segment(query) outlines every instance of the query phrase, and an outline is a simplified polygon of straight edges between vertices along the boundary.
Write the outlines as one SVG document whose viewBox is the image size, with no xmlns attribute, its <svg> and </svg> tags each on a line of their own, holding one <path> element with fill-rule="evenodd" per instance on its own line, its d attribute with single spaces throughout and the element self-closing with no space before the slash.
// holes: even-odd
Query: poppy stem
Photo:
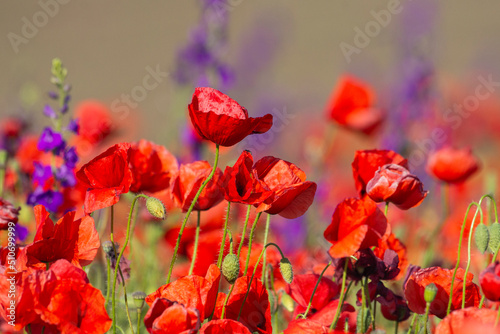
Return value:
<svg viewBox="0 0 500 334">
<path fill-rule="evenodd" d="M 140 334 L 140 325 L 141 321 L 140 323 L 141 317 L 141 309 L 139 308 L 137 308 L 137 326 L 136 330 L 137 334 Z"/>
<path fill-rule="evenodd" d="M 411 332 L 415 324 L 416 319 L 417 317 L 417 313 L 413 313 L 412 319 L 410 323 L 409 329 L 407 333 L 407 334 L 411 334 Z"/>
<path fill-rule="evenodd" d="M 310 298 L 309 302 L 305 311 L 303 314 L 298 314 L 296 318 L 297 320 L 299 317 L 299 316 L 303 319 L 307 318 L 307 316 L 312 305 L 313 298 L 318 287 L 320 282 L 321 282 L 323 276 L 326 271 L 331 264 L 331 260 L 324 268 L 320 274 L 317 281 Z"/>
<path fill-rule="evenodd" d="M 447 311 L 446 315 L 450 315 L 449 314 L 451 310 L 452 300 L 453 295 L 454 281 L 459 267 L 461 254 L 461 248 L 465 226 L 469 212 L 473 205 L 474 206 L 479 207 L 479 205 L 477 202 L 474 202 L 470 203 L 466 211 L 462 225 L 459 240 L 457 256 L 457 260 L 454 271 L 452 277 L 449 296 Z M 476 214 L 477 212 L 479 210 L 476 210 Z"/>
<path fill-rule="evenodd" d="M 246 216 L 243 228 L 242 235 L 238 249 L 237 255 L 238 259 L 240 258 L 240 254 L 244 241 L 246 234 L 247 227 L 249 219 L 250 213 L 250 212 L 252 205 L 248 205 L 247 213 Z"/>
<path fill-rule="evenodd" d="M 106 293 L 105 306 L 108 303 L 110 294 L 111 286 L 111 262 L 109 257 L 107 256 L 106 255 L 107 263 L 107 288 Z"/>
<path fill-rule="evenodd" d="M 395 327 L 395 332 L 393 333 L 398 334 L 399 321 L 398 320 L 394 321 L 396 322 Z"/>
<path fill-rule="evenodd" d="M 389 205 L 389 202 L 385 202 L 384 216 L 385 215 L 387 217 Z"/>
<path fill-rule="evenodd" d="M 496 328 L 498 326 L 500 319 L 500 308 L 499 306 L 497 316 L 496 318 L 494 327 Z"/>
<path fill-rule="evenodd" d="M 219 144 L 216 144 L 216 148 L 214 165 L 210 174 L 201 185 L 196 194 L 187 212 L 178 235 L 177 241 L 174 250 L 174 254 L 173 254 L 168 273 L 166 283 L 169 284 L 176 259 L 182 236 L 184 230 L 190 215 L 193 210 L 195 205 L 196 205 L 197 201 L 203 190 L 208 183 L 213 177 L 217 168 L 219 157 Z"/>
<path fill-rule="evenodd" d="M 5 181 L 6 170 L 7 166 L 7 162 L 8 156 L 7 151 L 3 150 L 0 150 L 0 198 L 3 198 L 4 187 Z"/>
<path fill-rule="evenodd" d="M 250 259 L 252 243 L 254 235 L 255 229 L 256 229 L 257 223 L 262 213 L 262 212 L 257 213 L 257 214 L 251 229 L 249 238 L 248 249 L 245 267 L 244 271 L 243 276 L 246 276 L 248 269 Z"/>
<path fill-rule="evenodd" d="M 135 229 L 136 224 L 138 219 L 139 210 L 137 210 L 135 214 L 133 219 L 132 226 L 131 230 L 132 236 L 133 237 Z M 130 254 L 133 254 L 132 250 L 133 246 L 133 239 L 131 240 L 129 248 Z"/>
<path fill-rule="evenodd" d="M 220 319 L 224 319 L 225 312 L 226 306 L 228 302 L 230 295 L 231 295 L 234 288 L 235 284 L 232 284 L 228 294 L 227 295 L 224 302 L 222 310 Z"/>
<path fill-rule="evenodd" d="M 462 296 L 462 308 L 465 308 L 466 284 L 467 282 L 467 275 L 469 271 L 471 262 L 471 248 L 473 231 L 474 225 L 478 212 L 480 213 L 480 223 L 483 223 L 483 213 L 480 205 L 479 203 L 478 209 L 477 209 L 473 218 L 469 232 L 468 243 L 468 256 L 467 263 L 464 275 L 463 283 Z"/>
<path fill-rule="evenodd" d="M 196 260 L 198 248 L 199 240 L 200 226 L 201 216 L 201 212 L 202 211 L 198 210 L 197 219 L 197 225 L 195 235 L 195 240 L 193 253 L 190 267 L 188 275 L 192 275 L 194 268 Z"/>
<path fill-rule="evenodd" d="M 345 288 L 346 284 L 347 272 L 349 258 L 345 258 L 345 262 L 344 267 L 342 278 L 341 293 L 334 318 L 330 326 L 330 330 L 332 331 L 337 325 L 339 318 L 340 318 L 341 310 L 343 307 L 344 302 L 346 294 Z"/>
<path fill-rule="evenodd" d="M 269 229 L 270 223 L 270 219 L 271 215 L 269 214 L 268 213 L 266 218 L 266 222 L 264 238 L 263 244 L 267 244 L 268 238 Z M 262 268 L 263 268 L 262 274 L 261 281 L 264 281 L 265 277 L 265 272 L 264 268 L 266 268 L 267 253 L 264 253 L 263 262 Z"/>
<path fill-rule="evenodd" d="M 220 249 L 217 263 L 217 267 L 220 269 L 222 264 L 223 256 L 225 245 L 226 238 L 227 232 L 228 221 L 229 219 L 231 202 L 228 202 L 227 210 L 226 215 L 225 221 L 224 225 L 223 236 Z"/>
<path fill-rule="evenodd" d="M 427 328 L 428 330 L 428 322 L 430 307 L 431 303 L 427 301 L 426 306 L 424 318 L 424 334 L 426 334 L 428 333 Z"/>
</svg>

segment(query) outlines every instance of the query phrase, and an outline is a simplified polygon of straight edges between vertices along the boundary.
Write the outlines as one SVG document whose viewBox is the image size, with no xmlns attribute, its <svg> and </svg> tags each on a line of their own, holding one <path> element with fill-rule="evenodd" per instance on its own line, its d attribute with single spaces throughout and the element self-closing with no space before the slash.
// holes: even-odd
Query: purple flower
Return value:
<svg viewBox="0 0 500 334">
<path fill-rule="evenodd" d="M 64 114 L 69 110 L 69 108 L 68 104 L 65 103 L 62 107 L 61 109 L 61 113 Z"/>
<path fill-rule="evenodd" d="M 45 183 L 52 175 L 52 170 L 51 166 L 45 165 L 43 165 L 37 162 L 34 162 L 33 164 L 35 168 L 34 170 L 33 177 L 33 181 L 41 185 Z"/>
<path fill-rule="evenodd" d="M 71 187 L 75 185 L 76 185 L 76 180 L 75 175 L 73 169 L 64 164 L 62 166 L 57 169 L 55 175 L 56 179 L 60 181 L 61 185 L 64 187 Z"/>
<path fill-rule="evenodd" d="M 28 236 L 29 235 L 29 231 L 26 227 L 19 224 L 16 224 L 15 227 L 15 233 L 16 239 L 22 242 L 24 242 Z"/>
<path fill-rule="evenodd" d="M 44 205 L 48 210 L 53 212 L 57 212 L 59 207 L 62 205 L 63 201 L 63 197 L 62 193 L 56 191 L 50 190 L 47 191 L 42 193 L 38 198 L 38 204 Z"/>
<path fill-rule="evenodd" d="M 64 153 L 64 159 L 65 163 L 69 168 L 73 168 L 75 167 L 77 162 L 78 162 L 78 157 L 76 152 L 76 148 L 72 146 L 67 149 L 66 150 Z"/>
<path fill-rule="evenodd" d="M 44 108 L 44 115 L 50 118 L 57 118 L 57 115 L 53 108 L 49 105 L 47 103 Z"/>
<path fill-rule="evenodd" d="M 50 127 L 46 127 L 42 133 L 39 139 L 37 148 L 46 152 L 53 150 L 57 155 L 65 147 L 65 143 L 61 134 L 53 131 Z"/>
<path fill-rule="evenodd" d="M 59 97 L 58 93 L 57 93 L 53 91 L 49 91 L 48 94 L 48 96 L 52 99 L 57 100 Z"/>
<path fill-rule="evenodd" d="M 79 130 L 79 126 L 78 119 L 72 119 L 68 124 L 67 129 L 72 132 L 76 134 L 78 134 Z"/>
</svg>

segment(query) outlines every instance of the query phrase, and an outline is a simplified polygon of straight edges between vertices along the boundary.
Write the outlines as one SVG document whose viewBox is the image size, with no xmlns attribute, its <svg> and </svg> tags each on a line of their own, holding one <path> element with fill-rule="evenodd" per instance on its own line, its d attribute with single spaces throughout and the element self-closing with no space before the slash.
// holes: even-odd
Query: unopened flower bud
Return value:
<svg viewBox="0 0 500 334">
<path fill-rule="evenodd" d="M 500 242 L 500 223 L 496 222 L 490 226 L 489 231 L 489 244 L 490 250 L 494 253 L 499 248 Z"/>
<path fill-rule="evenodd" d="M 433 283 L 430 283 L 432 284 L 427 285 L 424 291 L 424 299 L 426 303 L 432 303 L 434 300 L 437 294 L 438 290 L 437 286 Z"/>
<path fill-rule="evenodd" d="M 154 197 L 149 197 L 146 201 L 146 207 L 149 213 L 156 218 L 161 219 L 165 219 L 166 213 L 165 207 L 164 206 L 162 202 L 158 199 Z"/>
<path fill-rule="evenodd" d="M 293 280 L 293 269 L 291 264 L 288 258 L 283 257 L 280 261 L 279 267 L 280 265 L 280 271 L 283 278 L 288 284 L 291 284 Z"/>
<path fill-rule="evenodd" d="M 115 260 L 117 254 L 116 253 L 118 253 L 119 245 L 118 243 L 114 243 L 114 247 L 113 249 L 113 244 L 111 241 L 107 241 L 102 244 L 103 250 L 105 253 L 106 257 L 112 260 Z"/>
<path fill-rule="evenodd" d="M 137 309 L 142 309 L 144 305 L 144 300 L 145 302 L 146 295 L 144 292 L 140 291 L 135 291 L 137 292 L 132 293 L 132 297 L 134 301 L 134 303 Z"/>
<path fill-rule="evenodd" d="M 234 254 L 227 254 L 222 263 L 222 273 L 225 278 L 230 284 L 234 284 L 239 275 L 240 270 L 240 266 L 238 257 Z"/>
<path fill-rule="evenodd" d="M 294 302 L 290 295 L 286 294 L 288 293 L 283 293 L 281 296 L 281 303 L 289 312 L 293 312 L 294 308 Z"/>
<path fill-rule="evenodd" d="M 475 240 L 476 246 L 481 253 L 483 253 L 488 249 L 489 239 L 489 232 L 488 228 L 485 224 L 481 223 L 476 228 L 474 238 L 475 236 Z"/>
</svg>

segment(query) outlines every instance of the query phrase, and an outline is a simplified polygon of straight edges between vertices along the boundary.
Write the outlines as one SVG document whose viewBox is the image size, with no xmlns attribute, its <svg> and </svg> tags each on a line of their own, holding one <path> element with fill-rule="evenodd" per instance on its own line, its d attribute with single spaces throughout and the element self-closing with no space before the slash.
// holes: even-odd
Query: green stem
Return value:
<svg viewBox="0 0 500 334">
<path fill-rule="evenodd" d="M 194 268 L 196 260 L 198 248 L 199 238 L 200 231 L 201 211 L 198 211 L 197 218 L 197 225 L 195 235 L 195 241 L 193 253 L 190 267 L 188 275 L 192 275 Z"/>
<path fill-rule="evenodd" d="M 385 215 L 387 217 L 389 205 L 389 202 L 385 202 L 384 216 Z"/>
<path fill-rule="evenodd" d="M 220 269 L 222 264 L 223 256 L 225 245 L 226 237 L 228 229 L 227 229 L 230 212 L 230 210 L 231 202 L 228 202 L 227 210 L 226 215 L 223 232 L 223 237 L 221 243 L 218 259 L 217 264 L 218 268 Z"/>
<path fill-rule="evenodd" d="M 398 334 L 399 321 L 398 320 L 394 321 L 396 322 L 395 327 L 395 332 L 393 333 Z"/>
<path fill-rule="evenodd" d="M 132 238 L 133 238 L 136 225 L 138 219 L 139 211 L 138 209 L 135 213 L 132 224 L 131 232 Z M 129 250 L 130 250 L 130 254 L 133 254 L 133 249 L 134 239 L 132 239 L 130 243 Z"/>
<path fill-rule="evenodd" d="M 264 245 L 267 244 L 268 238 L 269 229 L 270 223 L 270 219 L 271 215 L 267 213 L 266 222 L 264 238 L 264 242 L 263 240 Z M 263 262 L 262 268 L 263 268 L 262 272 L 261 281 L 264 281 L 264 277 L 266 265 L 267 253 L 264 253 Z"/>
<path fill-rule="evenodd" d="M 330 329 L 331 332 L 336 327 L 340 317 L 341 311 L 343 307 L 344 302 L 346 294 L 345 292 L 345 288 L 347 275 L 347 271 L 349 258 L 345 258 L 344 270 L 343 273 L 342 277 L 341 294 L 339 298 L 339 302 L 337 305 L 337 309 L 334 317 L 329 329 Z"/>
<path fill-rule="evenodd" d="M 107 256 L 106 255 L 107 263 L 107 283 L 106 300 L 106 306 L 108 302 L 110 294 L 111 286 L 111 262 L 109 257 Z"/>
<path fill-rule="evenodd" d="M 417 317 L 417 313 L 414 313 L 412 317 L 412 320 L 411 320 L 409 329 L 407 334 L 411 334 L 411 332 L 413 328 Z"/>
<path fill-rule="evenodd" d="M 498 326 L 500 319 L 500 306 L 498 309 L 497 316 L 496 318 L 494 327 L 496 328 Z"/>
<path fill-rule="evenodd" d="M 252 206 L 250 205 L 248 205 L 246 216 L 244 224 L 241 238 L 240 243 L 238 248 L 237 257 L 240 258 L 240 253 L 245 240 L 246 232 L 250 214 L 250 211 Z"/>
<path fill-rule="evenodd" d="M 8 156 L 7 151 L 3 150 L 0 150 L 0 198 L 3 198 L 4 189 L 5 179 L 7 164 L 7 160 Z"/>
<path fill-rule="evenodd" d="M 249 238 L 248 249 L 245 267 L 244 271 L 243 276 L 246 276 L 247 273 L 250 260 L 251 251 L 252 243 L 254 235 L 255 230 L 257 225 L 257 223 L 262 213 L 262 212 L 257 213 L 257 214 L 251 229 Z M 258 262 L 256 265 L 257 266 Z"/>
<path fill-rule="evenodd" d="M 29 324 L 26 326 L 26 330 L 28 334 L 32 334 L 31 328 L 31 324 Z"/>
<path fill-rule="evenodd" d="M 430 307 L 431 303 L 426 303 L 426 306 L 424 318 L 424 334 L 426 334 L 428 333 L 427 328 L 428 330 L 428 322 Z"/>
<path fill-rule="evenodd" d="M 222 310 L 220 319 L 224 319 L 225 312 L 226 306 L 230 297 L 231 294 L 234 288 L 235 284 L 232 284 L 228 294 L 227 295 L 224 302 Z"/>
<path fill-rule="evenodd" d="M 184 230 L 190 215 L 196 204 L 198 199 L 202 192 L 205 187 L 208 183 L 213 177 L 217 168 L 219 157 L 219 144 L 216 145 L 215 160 L 214 165 L 210 174 L 201 185 L 196 194 L 187 212 L 178 235 L 177 241 L 174 249 L 174 253 L 171 261 L 168 274 L 166 284 L 170 283 L 170 281 L 174 265 L 176 260 L 179 247 L 182 236 Z"/>
<path fill-rule="evenodd" d="M 372 311 L 373 309 L 372 318 L 372 330 L 375 330 L 376 320 L 376 302 L 377 304 L 376 298 L 373 302 L 373 306 Z"/>
<path fill-rule="evenodd" d="M 303 319 L 307 318 L 307 316 L 312 305 L 312 302 L 316 291 L 321 281 L 324 274 L 328 268 L 331 264 L 331 260 L 324 268 L 320 274 L 317 281 L 310 298 L 309 302 L 305 311 L 303 314 L 299 314 L 296 319 L 298 319 L 299 316 Z"/>
<path fill-rule="evenodd" d="M 480 205 L 479 205 L 473 218 L 469 232 L 468 243 L 468 256 L 467 263 L 464 275 L 463 283 L 462 296 L 462 308 L 465 308 L 466 287 L 467 279 L 467 275 L 469 271 L 471 262 L 471 249 L 472 241 L 473 229 L 474 225 L 478 212 L 480 213 L 480 223 L 483 223 L 483 213 Z"/>
<path fill-rule="evenodd" d="M 141 313 L 141 309 L 139 308 L 137 308 L 137 326 L 136 330 L 137 334 L 140 334 L 140 327 Z"/>
</svg>

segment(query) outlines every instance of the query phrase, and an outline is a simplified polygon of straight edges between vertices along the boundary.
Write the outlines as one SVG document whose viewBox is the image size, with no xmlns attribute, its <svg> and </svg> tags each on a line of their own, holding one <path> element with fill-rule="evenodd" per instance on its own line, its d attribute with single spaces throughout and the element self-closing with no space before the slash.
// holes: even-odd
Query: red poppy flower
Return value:
<svg viewBox="0 0 500 334">
<path fill-rule="evenodd" d="M 308 305 L 312 294 L 320 275 L 312 274 L 306 274 L 304 275 L 295 275 L 293 282 L 287 286 L 287 292 L 298 305 L 294 313 L 296 315 L 304 312 Z M 328 304 L 332 300 L 337 297 L 341 288 L 330 279 L 322 277 L 314 295 L 311 306 L 312 313 L 320 310 Z"/>
<path fill-rule="evenodd" d="M 356 151 L 354 159 L 352 163 L 352 168 L 356 189 L 360 197 L 364 196 L 366 192 L 366 186 L 368 183 L 374 176 L 377 170 L 384 165 L 389 164 L 396 164 L 408 169 L 408 161 L 400 155 L 393 151 L 387 150 L 365 150 L 363 151 Z"/>
<path fill-rule="evenodd" d="M 177 302 L 188 308 L 196 308 L 199 312 L 201 321 L 211 315 L 216 302 L 220 278 L 220 271 L 216 265 L 212 264 L 207 273 L 206 277 L 202 277 L 195 275 L 185 276 L 171 283 L 162 286 L 155 292 L 146 297 L 146 302 L 151 306 L 157 298 L 165 298 L 171 301 Z"/>
<path fill-rule="evenodd" d="M 387 290 L 387 292 L 384 296 L 380 296 L 377 300 L 381 306 L 381 311 L 385 319 L 392 321 L 396 321 L 401 322 L 407 320 L 410 316 L 410 310 L 408 307 L 406 300 L 402 297 L 393 293 L 391 290 Z"/>
<path fill-rule="evenodd" d="M 323 325 L 319 322 L 308 319 L 298 319 L 290 322 L 288 326 L 284 331 L 284 334 L 339 334 L 344 333 L 344 331 L 334 330 L 330 331 L 328 326 Z M 352 332 L 347 332 L 350 333 Z"/>
<path fill-rule="evenodd" d="M 449 183 L 456 183 L 465 181 L 479 169 L 479 163 L 475 156 L 472 153 L 471 149 L 454 149 L 450 147 L 446 147 L 431 154 L 428 159 L 427 168 L 428 171 L 431 175 L 440 180 Z"/>
<path fill-rule="evenodd" d="M 325 326 L 329 327 L 334 320 L 335 315 L 339 304 L 339 299 L 333 300 L 324 307 L 316 312 L 310 313 L 308 318 Z M 335 329 L 339 331 L 343 332 L 346 322 L 348 323 L 348 333 L 355 333 L 356 329 L 356 322 L 357 314 L 355 308 L 351 305 L 345 302 L 342 306 L 339 318 L 338 323 Z"/>
<path fill-rule="evenodd" d="M 258 177 L 274 194 L 263 202 L 257 206 L 257 212 L 261 212 L 265 211 L 269 214 L 278 214 L 284 218 L 293 219 L 303 215 L 312 204 L 317 187 L 316 183 L 310 181 L 306 181 L 306 174 L 294 164 L 271 156 L 267 156 L 257 161 L 253 167 Z"/>
<path fill-rule="evenodd" d="M 34 162 L 40 162 L 46 153 L 45 153 L 37 148 L 38 138 L 35 136 L 27 136 L 22 139 L 18 149 L 16 153 L 16 161 L 19 163 L 21 171 L 27 174 L 31 175 L 34 171 Z"/>
<path fill-rule="evenodd" d="M 484 308 L 476 308 L 468 307 L 470 308 L 460 309 L 452 312 L 439 323 L 434 334 L 468 334 L 473 333 L 492 334 L 496 334 L 500 333 L 500 329 L 494 327 L 497 312 L 495 310 Z"/>
<path fill-rule="evenodd" d="M 234 100 L 219 91 L 212 88 L 204 87 L 200 87 L 195 89 L 192 100 L 192 103 L 188 106 L 190 118 L 195 129 L 201 137 L 221 146 L 232 146 L 239 142 L 251 134 L 265 133 L 271 128 L 273 119 L 272 115 L 268 114 L 262 117 L 254 118 L 248 117 L 248 113 L 246 109 L 242 107 Z"/>
<path fill-rule="evenodd" d="M 121 143 L 113 146 L 84 165 L 76 174 L 77 178 L 88 187 L 84 204 L 86 213 L 90 213 L 94 211 L 114 205 L 119 201 L 120 195 L 129 191 L 133 179 L 131 171 L 129 167 L 129 156 L 130 144 L 126 143 Z"/>
<path fill-rule="evenodd" d="M 377 171 L 372 179 L 368 183 L 366 187 L 367 194 L 374 202 L 390 202 L 394 204 L 401 210 L 407 210 L 420 204 L 429 192 L 423 190 L 423 184 L 417 177 L 413 175 L 405 168 L 399 165 L 393 164 L 388 164 L 383 166 Z"/>
<path fill-rule="evenodd" d="M 430 313 L 442 319 L 446 316 L 449 299 L 449 295 L 451 288 L 451 281 L 454 270 L 443 269 L 439 267 L 432 267 L 419 270 L 413 273 L 406 283 L 405 288 L 405 296 L 408 302 L 408 305 L 411 310 L 419 314 L 424 314 L 426 305 L 424 298 L 425 287 L 433 282 L 437 286 L 438 290 L 436 297 L 430 306 Z M 464 270 L 459 267 L 455 279 L 452 294 L 452 301 L 451 310 L 456 310 L 461 308 L 462 302 L 462 291 L 464 279 Z M 466 279 L 466 296 L 465 307 L 479 306 L 480 295 L 478 286 L 472 282 L 473 278 L 473 274 L 469 273 Z"/>
<path fill-rule="evenodd" d="M 164 147 L 145 140 L 140 140 L 139 142 L 132 144 L 130 151 L 130 164 L 133 176 L 133 181 L 130 188 L 131 191 L 137 193 L 145 191 L 152 193 L 160 191 L 168 188 L 170 184 L 170 180 L 172 176 L 178 169 L 178 163 L 176 158 Z"/>
<path fill-rule="evenodd" d="M 375 94 L 371 87 L 355 78 L 348 75 L 341 77 L 338 85 L 333 92 L 327 107 L 328 117 L 335 121 L 340 125 L 353 130 L 362 132 L 366 134 L 370 134 L 379 127 L 383 120 L 383 114 L 380 109 L 375 107 Z"/>
<path fill-rule="evenodd" d="M 7 230 L 9 226 L 9 223 L 13 224 L 17 224 L 20 207 L 16 209 L 11 203 L 7 201 L 2 198 L 0 198 L 0 230 Z"/>
<path fill-rule="evenodd" d="M 224 174 L 224 188 L 225 198 L 227 201 L 253 205 L 254 204 L 259 204 L 274 194 L 269 190 L 266 184 L 257 177 L 256 170 L 252 170 L 253 162 L 253 157 L 249 151 L 243 151 L 242 153 L 233 167 L 226 167 Z"/>
<path fill-rule="evenodd" d="M 332 245 L 328 253 L 334 258 L 349 257 L 359 250 L 370 247 L 377 246 L 380 240 L 386 239 L 390 233 L 390 227 L 384 214 L 371 199 L 367 198 L 361 200 L 353 198 L 348 198 L 342 202 L 337 206 L 333 215 L 331 223 L 324 232 L 324 236 Z"/>
<path fill-rule="evenodd" d="M 279 270 L 279 263 L 281 259 L 280 253 L 273 247 L 268 247 L 266 250 L 266 264 L 267 266 L 271 265 L 274 269 L 274 275 L 275 285 L 279 284 L 282 280 L 281 274 Z M 261 253 L 264 247 L 263 244 L 254 242 L 252 245 L 248 268 L 248 274 L 250 275 L 254 270 Z M 246 259 L 248 254 L 248 247 L 246 245 L 242 247 L 240 255 L 240 268 L 244 268 L 246 263 Z M 263 261 L 259 261 L 255 276 L 256 277 L 261 277 L 262 273 L 262 267 Z M 240 273 L 241 277 L 243 275 L 243 271 L 241 269 Z"/>
<path fill-rule="evenodd" d="M 249 292 L 244 305 L 239 321 L 244 325 L 252 332 L 271 334 L 272 332 L 270 306 L 268 294 L 266 289 L 258 279 L 254 278 L 251 283 Z M 251 276 L 244 276 L 239 278 L 235 281 L 233 290 L 229 298 L 225 311 L 225 319 L 237 320 L 240 309 L 248 289 Z M 217 301 L 217 307 L 214 315 L 214 319 L 220 319 L 223 303 L 226 298 L 225 293 L 219 293 Z"/>
<path fill-rule="evenodd" d="M 491 301 L 496 302 L 500 302 L 500 262 L 496 261 L 496 262 L 488 266 L 480 275 L 480 280 L 479 278 L 481 288 L 486 298 Z"/>
<path fill-rule="evenodd" d="M 248 334 L 252 334 L 244 325 L 239 322 L 229 319 L 223 319 L 219 320 L 213 320 L 208 322 L 203 325 L 198 334 L 225 334 L 229 333 Z"/>
<path fill-rule="evenodd" d="M 53 221 L 49 218 L 49 214 L 43 205 L 37 205 L 34 210 L 37 227 L 37 231 L 33 243 L 27 246 L 28 265 L 36 265 L 41 263 L 51 263 L 60 259 L 66 259 L 76 266 L 81 267 L 85 266 L 91 263 L 95 257 L 100 246 L 99 235 L 95 228 L 93 217 L 87 216 L 74 221 L 75 212 L 70 212 L 65 215 L 54 225 Z"/>
<path fill-rule="evenodd" d="M 378 258 L 383 260 L 386 251 L 391 250 L 395 252 L 398 256 L 399 262 L 398 266 L 400 270 L 398 276 L 394 279 L 397 280 L 404 277 L 409 264 L 407 254 L 407 249 L 405 245 L 392 233 L 391 233 L 388 238 L 379 240 L 379 244 L 373 251 Z"/>
<path fill-rule="evenodd" d="M 149 333 L 156 334 L 187 334 L 196 332 L 200 327 L 200 317 L 197 308 L 187 307 L 183 305 L 164 298 L 157 298 L 153 303 L 144 318 L 144 324 Z"/>
<path fill-rule="evenodd" d="M 210 175 L 212 168 L 208 162 L 204 161 L 197 161 L 193 163 L 181 165 L 178 171 L 173 177 L 171 181 L 171 191 L 173 198 L 177 205 L 181 208 L 183 212 L 187 212 L 196 194 L 204 180 Z M 220 186 L 222 175 L 221 169 L 217 168 L 213 177 L 203 190 L 198 199 L 194 209 L 200 211 L 207 210 L 221 202 L 224 196 L 223 192 Z"/>
<path fill-rule="evenodd" d="M 112 120 L 110 111 L 105 105 L 98 101 L 92 100 L 87 100 L 76 106 L 75 113 L 79 125 L 78 138 L 94 145 L 99 143 L 103 140 L 111 133 L 112 127 Z"/>
</svg>

